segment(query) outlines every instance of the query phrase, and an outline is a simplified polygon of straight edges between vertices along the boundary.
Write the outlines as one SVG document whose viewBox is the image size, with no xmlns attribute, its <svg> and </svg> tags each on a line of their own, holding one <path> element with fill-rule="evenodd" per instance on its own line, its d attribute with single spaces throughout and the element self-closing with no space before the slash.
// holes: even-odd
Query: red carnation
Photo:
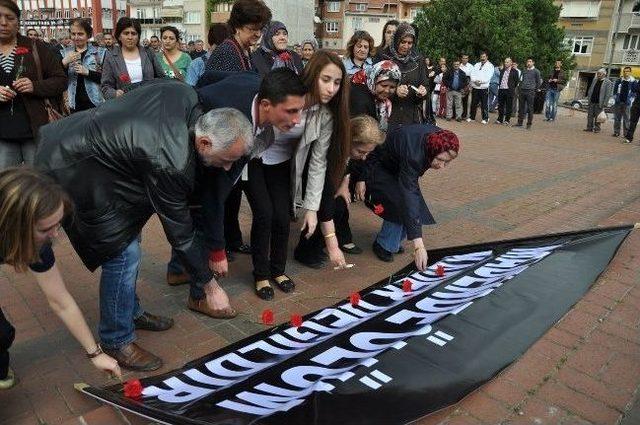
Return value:
<svg viewBox="0 0 640 425">
<path fill-rule="evenodd" d="M 412 284 L 410 280 L 407 279 L 403 281 L 403 290 L 405 293 L 412 292 Z"/>
<path fill-rule="evenodd" d="M 301 326 L 302 326 L 302 322 L 303 320 L 301 315 L 297 314 L 293 314 L 292 316 L 291 314 L 291 325 L 297 328 Z"/>
<path fill-rule="evenodd" d="M 386 60 L 382 62 L 381 69 L 386 70 L 392 69 L 394 64 L 390 61 L 388 60 Z"/>
<path fill-rule="evenodd" d="M 361 70 L 352 75 L 351 82 L 354 84 L 365 84 L 367 80 L 366 72 L 363 70 Z"/>
<path fill-rule="evenodd" d="M 15 51 L 15 55 L 18 56 L 20 56 L 28 54 L 30 51 L 28 48 L 24 47 L 17 47 Z"/>
<path fill-rule="evenodd" d="M 130 380 L 125 383 L 124 388 L 124 397 L 136 399 L 141 397 L 143 388 L 141 382 L 137 380 Z"/>
<path fill-rule="evenodd" d="M 356 306 L 358 305 L 361 299 L 361 297 L 359 293 L 357 292 L 355 292 L 350 295 L 350 301 L 351 305 L 355 307 Z"/>
<path fill-rule="evenodd" d="M 128 74 L 124 73 L 122 73 L 121 75 L 120 73 L 119 79 L 122 83 L 127 84 L 131 83 L 131 80 Z"/>
<path fill-rule="evenodd" d="M 375 204 L 374 207 L 373 211 L 375 214 L 380 216 L 380 215 L 384 213 L 384 208 L 382 204 Z"/>
<path fill-rule="evenodd" d="M 286 52 L 283 52 L 278 55 L 281 60 L 285 62 L 293 60 L 289 52 L 285 51 Z"/>
<path fill-rule="evenodd" d="M 444 277 L 445 273 L 445 269 L 443 265 L 439 264 L 438 264 L 436 268 L 436 273 L 438 277 Z"/>
<path fill-rule="evenodd" d="M 273 325 L 274 321 L 274 315 L 273 311 L 269 309 L 265 309 L 262 313 L 262 320 L 263 324 L 268 325 Z"/>
</svg>

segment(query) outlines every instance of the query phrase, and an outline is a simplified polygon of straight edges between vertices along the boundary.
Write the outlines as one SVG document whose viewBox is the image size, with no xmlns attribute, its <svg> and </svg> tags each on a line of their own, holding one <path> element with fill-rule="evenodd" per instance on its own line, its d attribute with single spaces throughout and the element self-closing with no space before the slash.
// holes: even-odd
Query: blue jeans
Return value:
<svg viewBox="0 0 640 425">
<path fill-rule="evenodd" d="M 140 241 L 137 237 L 120 254 L 103 264 L 100 282 L 100 317 L 99 332 L 101 343 L 105 348 L 118 349 L 136 340 L 134 320 L 141 316 L 144 312 L 140 306 L 136 291 L 136 285 L 141 257 Z"/>
<path fill-rule="evenodd" d="M 385 220 L 382 225 L 381 229 L 377 236 L 376 240 L 378 244 L 387 251 L 392 253 L 396 253 L 400 250 L 401 242 L 407 237 L 406 230 L 402 224 L 395 223 Z"/>
<path fill-rule="evenodd" d="M 546 94 L 546 100 L 545 98 L 546 105 L 545 118 L 556 120 L 557 110 L 557 104 L 559 96 L 559 91 L 553 89 L 549 89 Z"/>
</svg>

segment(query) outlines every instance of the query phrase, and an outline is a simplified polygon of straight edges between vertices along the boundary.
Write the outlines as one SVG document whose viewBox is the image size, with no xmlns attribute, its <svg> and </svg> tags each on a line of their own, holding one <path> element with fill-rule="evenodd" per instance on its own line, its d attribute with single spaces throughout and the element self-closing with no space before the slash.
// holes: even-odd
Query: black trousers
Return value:
<svg viewBox="0 0 640 425">
<path fill-rule="evenodd" d="M 478 104 L 481 107 L 482 119 L 486 121 L 489 117 L 488 110 L 488 89 L 477 89 L 473 88 L 472 91 L 472 97 L 471 112 L 470 119 L 475 120 Z"/>
<path fill-rule="evenodd" d="M 335 200 L 334 220 L 335 230 L 339 245 L 342 246 L 353 242 L 353 238 L 349 223 L 349 211 L 348 206 L 343 197 L 339 196 Z"/>
<path fill-rule="evenodd" d="M 462 111 L 461 118 L 466 120 L 467 116 L 468 105 L 470 94 L 470 92 L 463 96 L 462 97 Z"/>
<path fill-rule="evenodd" d="M 294 251 L 294 256 L 306 262 L 321 262 L 323 255 L 323 249 L 325 245 L 324 240 L 324 236 L 322 235 L 320 223 L 327 222 L 334 219 L 335 209 L 335 202 L 334 197 L 335 191 L 333 185 L 327 176 L 325 180 L 321 201 L 317 214 L 318 218 L 318 224 L 315 231 L 308 240 L 305 236 L 309 230 L 305 228 L 301 233 L 299 241 Z"/>
<path fill-rule="evenodd" d="M 255 281 L 264 280 L 285 274 L 290 226 L 290 219 L 289 210 L 291 202 L 290 187 L 290 160 L 276 165 L 264 165 L 261 159 L 254 159 L 249 162 L 248 169 L 249 178 L 246 187 L 247 196 L 252 212 L 253 217 L 251 229 L 251 236 L 252 256 Z"/>
<path fill-rule="evenodd" d="M 532 89 L 521 89 L 519 99 L 518 123 L 522 124 L 524 120 L 524 114 L 527 110 L 527 125 L 531 125 L 533 120 L 534 104 L 536 90 Z"/>
<path fill-rule="evenodd" d="M 243 243 L 243 238 L 239 223 L 239 213 L 242 196 L 242 190 L 245 183 L 241 180 L 238 181 L 230 192 L 225 202 L 224 215 L 224 235 L 227 248 L 233 247 L 234 248 L 241 246 Z"/>
<path fill-rule="evenodd" d="M 15 329 L 5 317 L 1 308 L 0 311 L 0 379 L 4 379 L 7 377 L 10 359 L 8 350 L 11 346 L 15 337 Z"/>
<path fill-rule="evenodd" d="M 633 138 L 638 121 L 640 117 L 640 96 L 636 97 L 631 107 L 630 114 L 629 128 L 624 138 L 630 141 L 633 141 Z"/>
<path fill-rule="evenodd" d="M 512 114 L 513 100 L 513 96 L 511 90 L 507 89 L 499 89 L 498 94 L 498 121 L 502 122 L 504 121 L 509 122 Z"/>
</svg>

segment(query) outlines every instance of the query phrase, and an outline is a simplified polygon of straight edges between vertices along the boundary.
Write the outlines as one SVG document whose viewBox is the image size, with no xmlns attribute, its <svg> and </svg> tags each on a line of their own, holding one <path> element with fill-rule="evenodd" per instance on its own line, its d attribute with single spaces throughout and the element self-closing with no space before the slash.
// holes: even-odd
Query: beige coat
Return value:
<svg viewBox="0 0 640 425">
<path fill-rule="evenodd" d="M 291 173 L 293 210 L 297 217 L 299 208 L 318 212 L 324 186 L 327 166 L 327 152 L 331 142 L 331 137 L 333 130 L 333 119 L 331 111 L 325 106 L 321 106 L 318 110 L 309 113 L 306 123 L 304 132 L 297 146 L 291 165 Z M 308 157 L 310 158 L 306 188 L 303 192 L 302 177 L 305 165 Z"/>
</svg>

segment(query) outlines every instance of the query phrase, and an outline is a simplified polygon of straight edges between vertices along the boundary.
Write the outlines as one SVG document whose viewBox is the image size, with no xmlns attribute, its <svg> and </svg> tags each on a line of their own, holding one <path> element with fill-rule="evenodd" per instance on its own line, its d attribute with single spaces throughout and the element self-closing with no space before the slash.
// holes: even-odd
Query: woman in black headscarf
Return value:
<svg viewBox="0 0 640 425">
<path fill-rule="evenodd" d="M 264 30 L 260 47 L 252 54 L 251 59 L 254 70 L 264 76 L 270 71 L 275 68 L 286 67 L 291 69 L 299 75 L 302 75 L 303 65 L 300 56 L 292 50 L 287 49 L 288 43 L 288 32 L 286 27 L 282 22 L 276 21 L 272 21 Z"/>
<path fill-rule="evenodd" d="M 415 31 L 412 26 L 406 23 L 401 23 L 397 28 L 392 43 L 382 52 L 382 59 L 391 60 L 397 64 L 400 69 L 402 76 L 400 83 L 396 90 L 396 95 L 393 100 L 391 116 L 389 120 L 389 130 L 398 126 L 412 124 L 423 123 L 422 103 L 428 94 L 428 79 L 424 62 L 415 52 L 414 47 L 416 40 Z"/>
</svg>

